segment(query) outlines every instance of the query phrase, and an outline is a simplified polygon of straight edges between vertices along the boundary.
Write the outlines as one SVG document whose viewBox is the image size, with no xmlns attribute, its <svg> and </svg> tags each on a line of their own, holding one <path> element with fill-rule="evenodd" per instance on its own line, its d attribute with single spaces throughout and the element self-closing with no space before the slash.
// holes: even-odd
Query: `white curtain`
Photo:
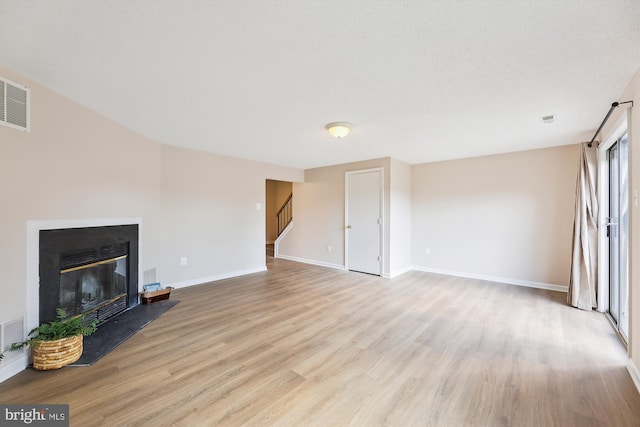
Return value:
<svg viewBox="0 0 640 427">
<path fill-rule="evenodd" d="M 581 148 L 580 165 L 577 182 L 573 240 L 571 275 L 568 296 L 568 303 L 575 307 L 585 310 L 591 310 L 597 307 L 597 234 L 598 204 L 596 190 L 597 166 L 597 148 L 594 146 L 590 148 L 587 143 L 583 143 Z"/>
</svg>

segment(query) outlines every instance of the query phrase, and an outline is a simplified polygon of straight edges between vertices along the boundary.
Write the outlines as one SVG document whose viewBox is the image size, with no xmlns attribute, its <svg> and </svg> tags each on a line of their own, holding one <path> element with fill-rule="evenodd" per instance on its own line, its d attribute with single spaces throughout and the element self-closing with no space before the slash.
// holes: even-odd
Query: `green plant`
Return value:
<svg viewBox="0 0 640 427">
<path fill-rule="evenodd" d="M 42 324 L 28 332 L 28 337 L 25 341 L 11 344 L 10 351 L 14 351 L 19 350 L 26 346 L 32 346 L 35 341 L 52 341 L 64 338 L 67 338 L 79 335 L 87 336 L 96 331 L 98 321 L 94 320 L 89 323 L 81 316 L 67 318 L 67 312 L 63 309 L 59 308 L 55 311 L 57 312 L 56 320 Z M 0 361 L 4 357 L 4 353 L 0 353 Z"/>
</svg>

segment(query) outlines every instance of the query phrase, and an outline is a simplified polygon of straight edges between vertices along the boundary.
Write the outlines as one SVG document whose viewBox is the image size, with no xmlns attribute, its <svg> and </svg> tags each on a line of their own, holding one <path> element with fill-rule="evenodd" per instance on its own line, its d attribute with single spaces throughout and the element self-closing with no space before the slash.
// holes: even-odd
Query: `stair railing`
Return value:
<svg viewBox="0 0 640 427">
<path fill-rule="evenodd" d="M 290 194 L 277 213 L 278 233 L 278 237 L 282 233 L 292 220 L 292 194 Z"/>
</svg>

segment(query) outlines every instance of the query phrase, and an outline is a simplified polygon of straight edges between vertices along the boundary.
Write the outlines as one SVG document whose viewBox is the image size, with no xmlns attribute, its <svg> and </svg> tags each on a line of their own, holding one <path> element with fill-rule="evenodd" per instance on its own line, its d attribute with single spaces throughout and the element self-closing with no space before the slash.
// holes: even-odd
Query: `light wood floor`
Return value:
<svg viewBox="0 0 640 427">
<path fill-rule="evenodd" d="M 174 291 L 172 298 L 182 302 L 91 367 L 66 368 L 48 373 L 27 370 L 0 384 L 0 403 L 70 403 L 71 426 L 262 426 L 378 426 L 640 426 L 640 398 L 625 368 L 626 353 L 604 316 L 566 307 L 565 294 L 494 283 L 416 272 L 411 272 L 393 280 L 271 259 L 270 271 Z"/>
</svg>

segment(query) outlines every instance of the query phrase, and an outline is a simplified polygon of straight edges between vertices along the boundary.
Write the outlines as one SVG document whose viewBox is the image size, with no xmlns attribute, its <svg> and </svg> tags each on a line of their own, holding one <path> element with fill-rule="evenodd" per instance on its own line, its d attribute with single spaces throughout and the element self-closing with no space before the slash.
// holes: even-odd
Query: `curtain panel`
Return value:
<svg viewBox="0 0 640 427">
<path fill-rule="evenodd" d="M 585 310 L 591 310 L 597 307 L 597 271 L 598 203 L 596 191 L 597 167 L 597 150 L 595 146 L 590 148 L 587 143 L 583 143 L 581 148 L 580 163 L 576 188 L 576 199 L 573 238 L 572 259 L 570 283 L 568 291 L 568 303 L 573 306 Z"/>
</svg>

